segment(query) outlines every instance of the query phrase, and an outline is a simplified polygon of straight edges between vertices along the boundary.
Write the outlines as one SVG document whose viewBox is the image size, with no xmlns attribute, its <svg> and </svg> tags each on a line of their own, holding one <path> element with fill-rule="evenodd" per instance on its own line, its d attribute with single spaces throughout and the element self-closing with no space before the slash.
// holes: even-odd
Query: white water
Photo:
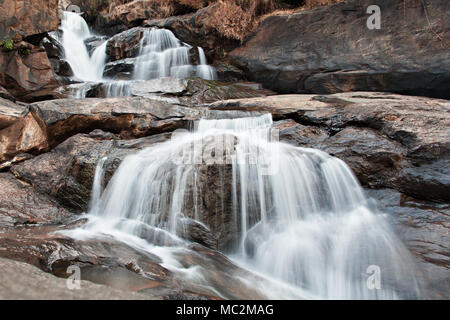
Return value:
<svg viewBox="0 0 450 320">
<path fill-rule="evenodd" d="M 213 80 L 217 78 L 216 71 L 217 70 L 213 67 L 208 65 L 207 62 L 206 56 L 203 49 L 200 47 L 198 47 L 198 50 L 200 63 L 197 67 L 197 76 L 204 79 Z"/>
<path fill-rule="evenodd" d="M 90 55 L 84 41 L 93 36 L 84 18 L 76 13 L 64 11 L 60 29 L 63 31 L 62 42 L 65 58 L 73 69 L 75 79 L 81 81 L 102 83 L 105 90 L 106 97 L 127 96 L 131 94 L 130 83 L 135 80 L 146 80 L 163 77 L 185 78 L 195 76 L 210 80 L 214 80 L 216 76 L 215 68 L 207 64 L 203 50 L 199 47 L 200 65 L 196 66 L 190 64 L 190 51 L 192 47 L 179 41 L 171 31 L 164 29 L 145 29 L 140 46 L 140 52 L 136 62 L 133 80 L 125 81 L 118 81 L 104 78 L 103 74 L 107 58 L 106 52 L 107 40 L 102 44 Z M 73 98 L 84 98 L 87 92 L 80 86 L 80 90 L 73 92 Z"/>
<path fill-rule="evenodd" d="M 90 56 L 84 41 L 92 36 L 92 35 L 86 22 L 79 14 L 71 12 L 64 11 L 61 23 L 61 28 L 63 32 L 62 41 L 65 57 L 72 69 L 76 78 L 83 81 L 88 81 L 101 82 L 103 78 L 103 72 L 106 60 L 106 41 L 96 49 Z"/>
<path fill-rule="evenodd" d="M 419 298 L 419 293 L 414 274 L 414 266 L 409 254 L 379 213 L 372 212 L 367 205 L 365 196 L 355 177 L 345 163 L 319 150 L 295 147 L 272 140 L 272 120 L 270 115 L 229 120 L 200 120 L 194 132 L 178 135 L 170 141 L 149 147 L 123 161 L 100 198 L 96 200 L 90 214 L 96 217 L 96 221 L 88 226 L 89 232 L 110 233 L 129 244 L 131 236 L 139 237 L 143 228 L 155 230 L 165 234 L 165 240 L 156 247 L 163 251 L 164 245 L 178 246 L 183 241 L 177 237 L 177 226 L 186 215 L 205 224 L 227 224 L 228 233 L 222 235 L 226 245 L 222 247 L 237 263 L 278 283 L 277 290 L 258 283 L 262 290 L 276 295 L 276 298 L 369 299 Z M 381 269 L 381 289 L 370 289 L 367 284 L 370 275 L 367 270 L 375 266 Z M 205 164 L 221 160 L 225 154 L 227 164 L 209 166 Z M 207 174 L 213 166 L 219 169 L 212 177 Z M 286 291 L 286 286 L 297 289 Z"/>
</svg>

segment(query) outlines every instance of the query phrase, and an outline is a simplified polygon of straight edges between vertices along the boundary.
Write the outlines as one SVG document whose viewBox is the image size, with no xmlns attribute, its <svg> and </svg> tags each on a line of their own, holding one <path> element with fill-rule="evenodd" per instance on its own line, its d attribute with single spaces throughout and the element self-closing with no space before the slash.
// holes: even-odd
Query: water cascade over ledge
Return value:
<svg viewBox="0 0 450 320">
<path fill-rule="evenodd" d="M 77 13 L 64 11 L 61 23 L 62 37 L 62 42 L 65 58 L 73 70 L 75 80 L 102 85 L 106 97 L 127 96 L 131 94 L 130 85 L 135 81 L 141 81 L 165 77 L 185 78 L 190 77 L 198 77 L 208 80 L 216 80 L 216 73 L 215 68 L 207 64 L 206 57 L 202 48 L 198 48 L 200 64 L 196 66 L 191 64 L 190 53 L 192 46 L 181 42 L 170 30 L 153 28 L 144 29 L 139 52 L 134 67 L 133 80 L 116 80 L 105 78 L 103 74 L 108 57 L 106 53 L 107 39 L 90 54 L 84 41 L 93 36 L 85 20 Z M 90 85 L 75 85 L 73 92 L 73 98 L 85 98 Z"/>
<path fill-rule="evenodd" d="M 293 298 L 349 299 L 377 299 L 420 298 L 412 260 L 408 251 L 394 234 L 380 212 L 372 210 L 356 178 L 344 162 L 318 150 L 291 146 L 277 141 L 270 113 L 257 117 L 198 121 L 193 132 L 178 132 L 170 141 L 154 145 L 125 158 L 105 189 L 101 191 L 103 158 L 100 162 L 93 189 L 94 196 L 89 214 L 94 219 L 85 227 L 91 232 L 113 234 L 124 242 L 129 242 L 130 237 L 144 238 L 158 247 L 182 246 L 187 240 L 182 234 L 193 221 L 210 230 L 217 238 L 219 250 L 225 253 L 241 266 L 280 283 L 297 288 L 303 292 Z M 279 289 L 277 298 L 292 298 Z"/>
</svg>

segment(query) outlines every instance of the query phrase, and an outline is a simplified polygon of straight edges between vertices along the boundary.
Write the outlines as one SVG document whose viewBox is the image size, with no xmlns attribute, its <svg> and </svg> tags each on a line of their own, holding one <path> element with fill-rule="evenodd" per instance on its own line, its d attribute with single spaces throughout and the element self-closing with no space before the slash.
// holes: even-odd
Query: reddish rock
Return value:
<svg viewBox="0 0 450 320">
<path fill-rule="evenodd" d="M 52 67 L 45 51 L 36 48 L 26 55 L 20 55 L 17 51 L 5 52 L 0 52 L 0 85 L 6 89 L 18 100 L 29 102 L 52 98 L 55 90 L 59 85 L 54 75 Z"/>
<path fill-rule="evenodd" d="M 34 0 L 4 0 L 0 2 L 0 41 L 6 38 L 11 38 L 18 42 L 24 38 L 30 36 L 43 34 L 57 29 L 59 24 L 58 0 L 48 0 L 44 1 Z"/>
<path fill-rule="evenodd" d="M 28 112 L 28 108 L 24 106 L 13 103 L 11 101 L 0 98 L 0 162 L 11 159 L 20 152 L 39 152 L 47 148 L 47 142 L 46 135 L 35 119 L 32 114 Z"/>
</svg>

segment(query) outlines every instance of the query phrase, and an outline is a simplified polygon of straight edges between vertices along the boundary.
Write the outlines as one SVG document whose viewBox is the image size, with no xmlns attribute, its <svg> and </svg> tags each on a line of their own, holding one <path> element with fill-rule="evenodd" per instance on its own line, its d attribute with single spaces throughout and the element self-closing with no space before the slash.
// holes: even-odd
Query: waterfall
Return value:
<svg viewBox="0 0 450 320">
<path fill-rule="evenodd" d="M 148 147 L 124 159 L 100 198 L 96 199 L 90 213 L 97 221 L 86 228 L 104 233 L 108 230 L 118 230 L 123 234 L 142 236 L 142 229 L 157 230 L 169 236 L 157 245 L 179 245 L 178 228 L 185 218 L 195 219 L 218 234 L 221 249 L 239 264 L 273 279 L 301 288 L 313 296 L 325 299 L 387 299 L 420 297 L 412 260 L 409 253 L 392 231 L 381 213 L 372 211 L 356 178 L 344 162 L 318 150 L 291 146 L 277 141 L 277 133 L 272 127 L 272 116 L 268 114 L 262 116 L 234 119 L 199 120 L 192 132 L 176 132 L 170 141 Z M 380 285 L 371 286 L 373 270 L 379 271 Z"/>
<path fill-rule="evenodd" d="M 197 67 L 197 76 L 204 79 L 213 80 L 217 78 L 216 73 L 216 69 L 213 67 L 208 65 L 207 62 L 206 56 L 203 49 L 200 47 L 198 47 L 198 50 L 200 63 Z"/>
<path fill-rule="evenodd" d="M 181 42 L 170 30 L 152 28 L 150 29 L 145 29 L 140 45 L 140 52 L 135 67 L 134 78 L 138 80 L 146 80 L 163 77 L 168 77 L 185 78 L 196 75 L 202 78 L 211 80 L 215 78 L 215 69 L 207 65 L 205 56 L 203 50 L 199 48 L 200 60 L 201 62 L 199 66 L 191 66 L 189 53 L 192 48 L 190 45 Z M 203 57 L 200 51 L 203 52 Z"/>
<path fill-rule="evenodd" d="M 89 206 L 91 210 L 94 205 L 98 204 L 103 189 L 104 169 L 104 164 L 107 159 L 107 157 L 102 157 L 97 164 L 95 173 L 94 177 L 93 186 L 92 190 L 91 195 L 90 205 Z"/>
<path fill-rule="evenodd" d="M 216 79 L 215 68 L 207 64 L 203 50 L 199 47 L 200 66 L 191 65 L 190 58 L 191 46 L 180 41 L 170 30 L 153 28 L 144 30 L 140 45 L 140 50 L 135 64 L 133 80 L 124 80 L 118 81 L 104 78 L 103 74 L 107 57 L 106 53 L 107 41 L 98 46 L 90 56 L 84 40 L 93 36 L 85 20 L 77 13 L 64 11 L 61 23 L 62 37 L 62 42 L 65 58 L 73 70 L 75 79 L 87 82 L 102 83 L 106 97 L 128 96 L 132 94 L 130 89 L 132 81 L 138 81 L 166 77 L 184 78 L 195 76 L 210 80 Z M 77 98 L 85 98 L 87 93 L 86 86 L 79 86 L 80 90 L 74 90 L 72 97 Z"/>
<path fill-rule="evenodd" d="M 104 68 L 106 60 L 106 42 L 97 48 L 96 48 L 91 57 L 89 54 L 86 46 L 84 40 L 88 39 L 92 35 L 86 22 L 79 14 L 71 12 L 64 11 L 61 23 L 61 28 L 63 32 L 62 38 L 62 42 L 64 49 L 64 54 L 73 71 L 76 78 L 83 81 L 91 81 L 98 82 L 102 81 Z"/>
</svg>

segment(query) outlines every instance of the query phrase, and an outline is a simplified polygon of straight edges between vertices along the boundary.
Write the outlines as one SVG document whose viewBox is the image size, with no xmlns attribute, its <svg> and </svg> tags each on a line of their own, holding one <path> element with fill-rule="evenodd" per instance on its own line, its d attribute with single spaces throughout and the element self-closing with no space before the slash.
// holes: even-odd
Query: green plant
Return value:
<svg viewBox="0 0 450 320">
<path fill-rule="evenodd" d="M 14 44 L 12 40 L 13 39 L 7 38 L 0 42 L 0 47 L 7 51 L 10 51 L 14 49 Z"/>
<path fill-rule="evenodd" d="M 31 52 L 29 48 L 21 47 L 18 49 L 18 53 L 23 56 L 29 55 Z"/>
</svg>

